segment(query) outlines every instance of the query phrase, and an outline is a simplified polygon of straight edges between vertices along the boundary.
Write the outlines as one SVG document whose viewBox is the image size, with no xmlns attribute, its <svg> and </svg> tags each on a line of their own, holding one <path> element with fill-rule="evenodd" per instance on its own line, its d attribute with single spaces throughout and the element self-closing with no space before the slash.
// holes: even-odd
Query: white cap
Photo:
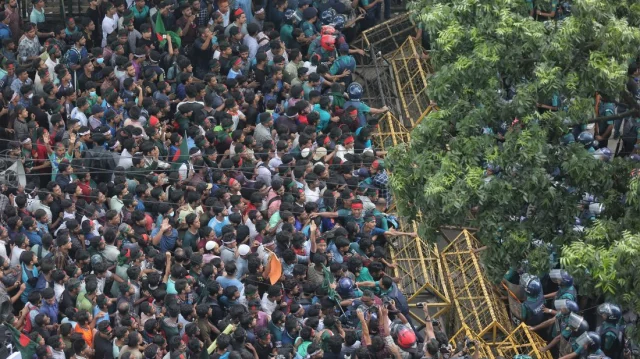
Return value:
<svg viewBox="0 0 640 359">
<path fill-rule="evenodd" d="M 250 247 L 248 245 L 242 244 L 241 246 L 240 244 L 238 251 L 241 256 L 249 254 L 250 250 Z"/>
<path fill-rule="evenodd" d="M 217 243 L 213 241 L 208 241 L 205 246 L 206 250 L 212 250 L 218 247 Z"/>
</svg>

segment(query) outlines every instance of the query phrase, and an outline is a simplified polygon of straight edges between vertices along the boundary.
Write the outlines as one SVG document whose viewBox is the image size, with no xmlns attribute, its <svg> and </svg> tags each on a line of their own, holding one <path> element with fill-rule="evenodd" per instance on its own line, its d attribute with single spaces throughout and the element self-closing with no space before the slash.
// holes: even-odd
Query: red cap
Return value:
<svg viewBox="0 0 640 359">
<path fill-rule="evenodd" d="M 158 118 L 154 116 L 150 116 L 150 118 L 149 122 L 151 126 L 155 126 L 159 123 L 159 119 Z"/>
<path fill-rule="evenodd" d="M 241 16 L 239 15 L 244 14 L 244 12 L 241 8 L 237 8 L 239 9 L 235 10 L 234 15 L 236 17 Z"/>
</svg>

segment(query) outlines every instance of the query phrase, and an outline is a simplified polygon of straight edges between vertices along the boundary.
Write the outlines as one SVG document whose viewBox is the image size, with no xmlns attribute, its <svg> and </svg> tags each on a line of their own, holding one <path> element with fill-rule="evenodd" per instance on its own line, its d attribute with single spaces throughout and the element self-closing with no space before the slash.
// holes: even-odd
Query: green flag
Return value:
<svg viewBox="0 0 640 359">
<path fill-rule="evenodd" d="M 154 29 L 159 42 L 160 47 L 164 47 L 166 43 L 166 38 L 162 35 L 171 36 L 173 47 L 181 47 L 181 39 L 179 35 L 175 32 L 166 30 L 164 23 L 162 19 L 162 15 L 158 11 L 156 18 Z"/>
<path fill-rule="evenodd" d="M 187 141 L 187 135 L 185 130 L 184 136 L 181 143 L 179 148 L 174 155 L 172 159 L 172 170 L 178 170 L 183 164 L 188 162 L 189 158 L 189 151 Z"/>
<path fill-rule="evenodd" d="M 341 299 L 340 297 L 335 290 L 331 286 L 335 281 L 334 277 L 326 266 L 323 266 L 323 280 L 322 287 L 326 289 L 327 289 L 329 298 L 339 303 Z"/>
<path fill-rule="evenodd" d="M 27 336 L 19 331 L 11 325 L 6 325 L 12 333 L 16 347 L 20 351 L 22 358 L 32 358 L 36 351 L 38 344 L 34 342 Z"/>
</svg>

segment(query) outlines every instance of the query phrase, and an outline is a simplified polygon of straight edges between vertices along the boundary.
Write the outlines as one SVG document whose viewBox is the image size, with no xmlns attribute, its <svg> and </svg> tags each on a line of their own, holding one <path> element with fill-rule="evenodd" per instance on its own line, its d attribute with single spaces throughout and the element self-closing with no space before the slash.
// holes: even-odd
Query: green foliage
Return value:
<svg viewBox="0 0 640 359">
<path fill-rule="evenodd" d="M 633 236 L 623 236 L 622 228 L 640 234 L 640 185 L 628 176 L 634 164 L 619 158 L 609 162 L 598 161 L 579 144 L 563 145 L 560 139 L 570 130 L 566 123 L 579 124 L 594 118 L 594 96 L 597 91 L 615 96 L 624 91 L 628 61 L 636 57 L 640 43 L 640 7 L 633 1 L 596 0 L 573 0 L 572 15 L 561 22 L 544 23 L 530 19 L 524 0 L 418 0 L 409 6 L 418 13 L 417 19 L 431 35 L 432 45 L 431 59 L 436 73 L 429 78 L 428 96 L 437 102 L 442 111 L 433 112 L 413 130 L 410 144 L 397 147 L 388 155 L 393 166 L 392 186 L 400 214 L 414 218 L 421 212 L 425 238 L 435 238 L 435 233 L 441 225 L 465 225 L 479 228 L 478 238 L 489 247 L 483 254 L 490 276 L 497 281 L 508 268 L 528 259 L 534 271 L 543 272 L 553 265 L 562 248 L 578 255 L 562 261 L 572 268 L 584 269 L 601 268 L 599 277 L 592 278 L 587 286 L 595 293 L 618 295 L 633 286 L 633 277 L 621 276 L 618 257 L 604 259 L 598 252 L 616 248 Z M 579 203 L 585 193 L 594 194 L 606 209 L 597 223 L 588 223 L 586 232 L 574 231 L 575 219 L 583 210 Z M 551 104 L 552 97 L 559 94 L 565 99 L 558 112 L 538 113 L 536 103 Z M 502 169 L 499 174 L 488 176 L 483 172 L 489 163 Z M 504 94 L 515 89 L 515 96 L 507 101 Z M 501 135 L 495 135 L 501 127 L 508 129 Z M 493 134 L 482 132 L 492 128 Z"/>
<path fill-rule="evenodd" d="M 575 280 L 581 285 L 581 290 L 595 297 L 601 296 L 606 299 L 620 304 L 624 307 L 640 312 L 640 299 L 635 295 L 640 289 L 640 278 L 637 274 L 637 266 L 640 253 L 640 235 L 627 232 L 615 233 L 621 237 L 610 244 L 605 237 L 611 234 L 604 231 L 612 230 L 611 223 L 607 224 L 597 221 L 588 231 L 584 240 L 574 242 L 564 247 L 562 253 L 561 264 L 573 275 Z"/>
</svg>

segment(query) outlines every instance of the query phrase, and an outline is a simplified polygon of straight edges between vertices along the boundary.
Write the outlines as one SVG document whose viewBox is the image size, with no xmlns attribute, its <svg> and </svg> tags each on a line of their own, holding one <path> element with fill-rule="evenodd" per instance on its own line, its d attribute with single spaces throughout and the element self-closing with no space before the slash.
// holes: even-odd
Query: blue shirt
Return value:
<svg viewBox="0 0 640 359">
<path fill-rule="evenodd" d="M 110 321 L 110 317 L 108 311 L 107 311 L 103 317 L 97 319 L 96 321 L 96 325 L 101 322 L 107 320 L 105 321 Z M 99 306 L 95 306 L 93 309 L 93 316 L 96 317 L 98 313 L 102 312 L 101 311 L 98 307 Z"/>
<path fill-rule="evenodd" d="M 214 230 L 217 237 L 223 236 L 221 231 L 224 226 L 230 224 L 228 217 L 224 217 L 224 220 L 221 222 L 219 221 L 214 217 L 209 221 L 208 226 L 210 227 Z"/>
<path fill-rule="evenodd" d="M 42 245 L 42 241 L 41 236 L 37 233 L 39 232 L 34 232 L 23 230 L 23 234 L 29 239 L 31 247 L 37 244 L 40 245 Z"/>
<path fill-rule="evenodd" d="M 176 95 L 180 100 L 184 100 L 186 97 L 186 90 L 185 85 L 181 83 L 182 84 L 177 85 L 176 90 Z"/>
<path fill-rule="evenodd" d="M 36 288 L 32 286 L 31 286 L 28 281 L 29 279 L 29 275 L 27 274 L 28 270 L 31 274 L 31 277 L 35 277 L 36 279 L 39 275 L 39 271 L 34 265 L 33 269 L 29 270 L 24 264 L 21 265 L 22 269 L 22 282 L 26 284 L 26 288 L 24 292 L 21 294 L 20 298 L 23 303 L 27 303 L 29 294 Z"/>
<path fill-rule="evenodd" d="M 175 247 L 176 242 L 178 238 L 178 233 L 176 229 L 174 228 L 169 236 L 163 234 L 160 241 L 160 248 L 161 252 L 172 251 Z M 156 228 L 152 231 L 151 236 L 154 237 L 158 233 L 159 229 L 160 228 Z"/>
<path fill-rule="evenodd" d="M 224 289 L 230 286 L 236 286 L 241 293 L 245 292 L 244 291 L 244 285 L 237 279 L 230 279 L 223 276 L 220 276 L 216 278 L 216 280 L 221 286 Z"/>
<path fill-rule="evenodd" d="M 58 323 L 58 311 L 59 313 L 58 304 L 56 301 L 53 305 L 48 304 L 47 302 L 43 300 L 42 306 L 40 308 L 40 312 L 41 314 L 45 314 L 51 319 L 51 323 Z"/>
</svg>

